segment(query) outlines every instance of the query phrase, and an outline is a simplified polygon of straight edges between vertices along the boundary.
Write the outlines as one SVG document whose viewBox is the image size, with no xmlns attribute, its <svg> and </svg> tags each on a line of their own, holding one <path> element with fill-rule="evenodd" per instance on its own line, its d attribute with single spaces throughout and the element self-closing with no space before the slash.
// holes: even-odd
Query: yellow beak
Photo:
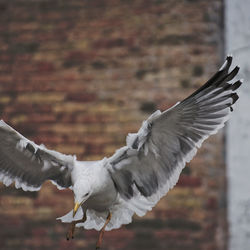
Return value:
<svg viewBox="0 0 250 250">
<path fill-rule="evenodd" d="M 81 204 L 80 204 L 76 202 L 73 210 L 73 217 L 74 217 L 79 208 Z"/>
</svg>

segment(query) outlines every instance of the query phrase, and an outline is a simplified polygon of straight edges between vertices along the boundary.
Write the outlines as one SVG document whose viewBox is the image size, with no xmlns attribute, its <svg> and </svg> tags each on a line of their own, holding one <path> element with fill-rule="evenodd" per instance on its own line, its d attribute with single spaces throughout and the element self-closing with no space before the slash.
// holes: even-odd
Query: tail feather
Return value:
<svg viewBox="0 0 250 250">
<path fill-rule="evenodd" d="M 105 229 L 107 231 L 111 231 L 109 230 L 120 228 L 122 224 L 127 224 L 131 223 L 133 214 L 134 214 L 134 211 L 127 207 L 126 203 L 121 200 L 119 202 L 110 208 L 111 215 L 111 219 L 109 223 L 107 225 Z M 86 229 L 94 229 L 100 231 L 103 226 L 106 220 L 108 213 L 108 211 L 102 212 L 98 212 L 94 210 L 90 209 L 87 209 L 86 214 L 87 220 L 83 223 L 79 223 L 75 225 L 78 227 L 83 227 Z M 64 223 L 70 223 L 73 221 L 79 220 L 83 218 L 83 210 L 81 207 L 77 212 L 74 218 L 73 217 L 73 210 L 70 211 L 70 212 L 63 216 L 56 219 Z"/>
<path fill-rule="evenodd" d="M 57 218 L 57 220 L 61 220 L 61 222 L 66 223 L 71 223 L 73 221 L 79 220 L 83 218 L 83 211 L 82 209 L 78 209 L 78 210 L 75 216 L 73 218 L 73 210 L 72 210 L 65 215 L 61 217 Z"/>
</svg>

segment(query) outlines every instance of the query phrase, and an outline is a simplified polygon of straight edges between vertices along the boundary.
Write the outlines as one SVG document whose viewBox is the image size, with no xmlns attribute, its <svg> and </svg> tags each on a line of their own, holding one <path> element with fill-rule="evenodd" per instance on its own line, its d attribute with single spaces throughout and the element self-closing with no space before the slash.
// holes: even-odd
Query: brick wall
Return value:
<svg viewBox="0 0 250 250">
<path fill-rule="evenodd" d="M 98 1 L 82 0 L 27 0 L 0 0 L 0 107 L 1 117 L 24 135 L 38 144 L 43 143 L 48 147 L 64 153 L 76 154 L 79 160 L 93 160 L 112 155 L 115 149 L 123 146 L 128 132 L 136 132 L 145 118 L 156 109 L 166 109 L 199 87 L 217 68 L 220 62 L 222 4 L 220 0 L 203 1 L 199 0 L 154 0 L 150 1 L 134 0 L 102 0 Z M 105 234 L 103 249 L 162 249 L 219 250 L 226 249 L 225 190 L 225 172 L 223 156 L 223 132 L 205 142 L 196 158 L 185 169 L 177 186 L 164 197 L 152 211 L 142 218 L 135 218 L 133 223 Z M 64 239 L 67 227 L 54 219 L 72 209 L 73 202 L 71 191 L 58 191 L 51 183 L 46 183 L 39 193 L 27 193 L 13 188 L 0 186 L 0 249 L 94 249 L 97 232 L 78 230 L 75 239 L 69 243 Z"/>
</svg>

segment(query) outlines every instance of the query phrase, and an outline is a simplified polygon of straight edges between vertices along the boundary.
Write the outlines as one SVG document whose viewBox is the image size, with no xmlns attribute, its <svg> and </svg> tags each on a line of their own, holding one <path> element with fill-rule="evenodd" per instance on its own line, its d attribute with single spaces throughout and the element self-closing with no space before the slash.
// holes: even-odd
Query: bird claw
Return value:
<svg viewBox="0 0 250 250">
<path fill-rule="evenodd" d="M 71 240 L 69 239 L 74 239 L 74 236 L 69 237 L 71 236 L 66 236 L 67 241 Z"/>
<path fill-rule="evenodd" d="M 69 242 L 70 239 L 74 239 L 74 228 L 72 227 L 71 226 L 67 233 L 66 238 Z"/>
<path fill-rule="evenodd" d="M 74 239 L 74 236 L 69 237 L 71 236 L 66 236 L 67 241 L 71 240 L 69 239 Z"/>
</svg>

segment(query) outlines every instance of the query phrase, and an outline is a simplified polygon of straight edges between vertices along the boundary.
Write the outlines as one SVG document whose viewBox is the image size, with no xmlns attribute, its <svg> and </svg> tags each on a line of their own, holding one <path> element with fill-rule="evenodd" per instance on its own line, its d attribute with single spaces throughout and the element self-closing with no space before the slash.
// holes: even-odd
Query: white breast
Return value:
<svg viewBox="0 0 250 250">
<path fill-rule="evenodd" d="M 108 211 L 109 209 L 113 204 L 116 200 L 117 196 L 117 192 L 114 185 L 113 181 L 106 168 L 103 167 L 103 163 L 102 161 L 98 161 L 93 164 L 93 161 L 90 166 L 87 162 L 81 162 L 81 169 L 82 169 L 81 174 L 88 175 L 89 180 L 91 183 L 92 194 L 87 201 L 84 202 L 84 207 L 88 209 L 89 208 L 97 211 L 100 212 Z"/>
</svg>

